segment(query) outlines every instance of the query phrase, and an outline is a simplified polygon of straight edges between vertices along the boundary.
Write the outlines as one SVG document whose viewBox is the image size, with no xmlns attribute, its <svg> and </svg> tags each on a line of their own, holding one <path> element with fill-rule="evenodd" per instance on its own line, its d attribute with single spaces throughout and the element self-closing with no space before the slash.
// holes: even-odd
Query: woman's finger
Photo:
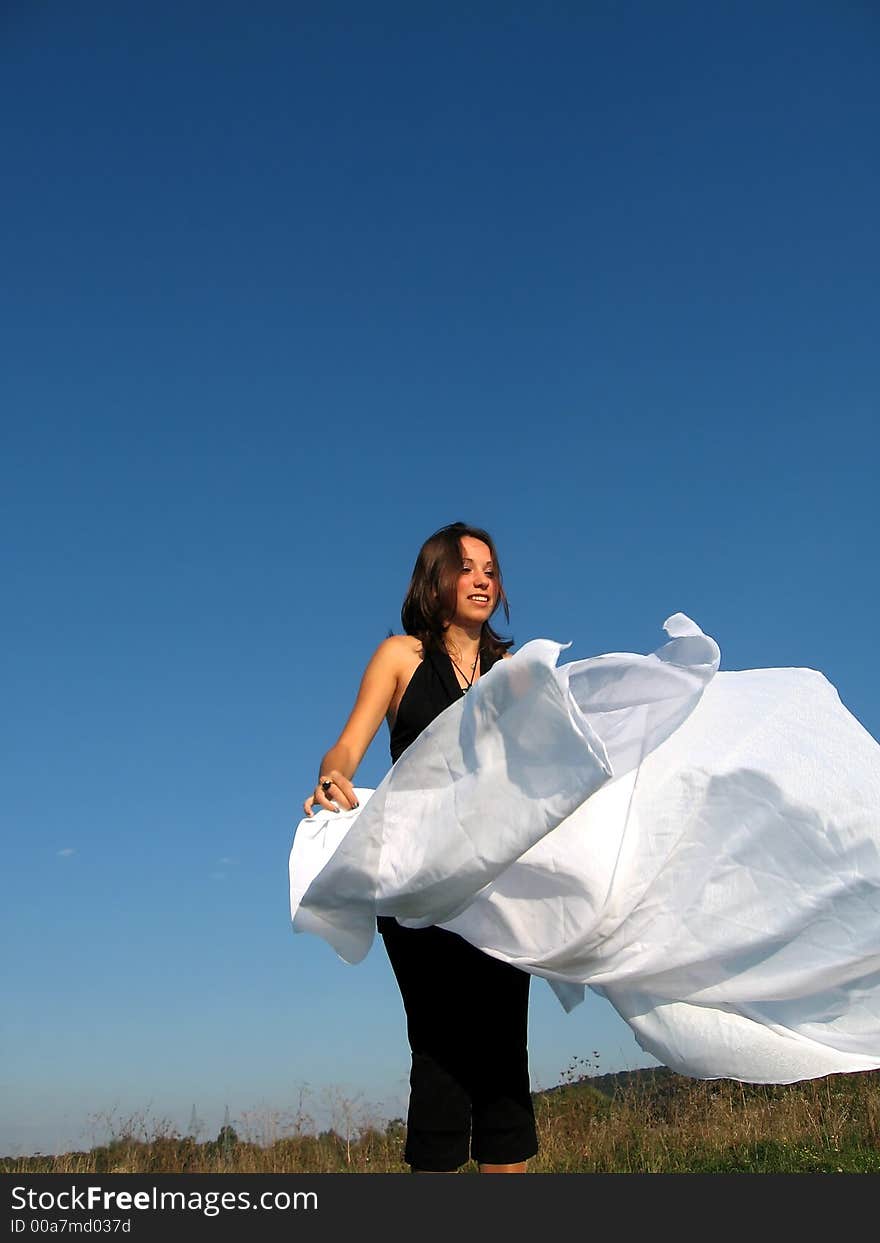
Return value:
<svg viewBox="0 0 880 1243">
<path fill-rule="evenodd" d="M 330 788 L 325 791 L 327 797 L 337 803 L 342 810 L 350 810 L 357 806 L 357 798 L 350 780 L 336 770 L 325 775 L 318 788 L 324 792 L 324 781 L 330 781 Z"/>
<path fill-rule="evenodd" d="M 352 810 L 360 805 L 351 782 L 340 773 L 325 774 L 316 786 L 312 795 L 304 801 L 303 807 L 306 816 L 310 818 L 314 815 L 313 808 L 317 806 L 326 810 L 335 812 Z M 323 787 L 328 780 L 330 784 L 326 791 Z"/>
<path fill-rule="evenodd" d="M 347 803 L 346 810 L 350 810 L 358 807 L 358 800 L 351 782 L 343 778 L 337 784 L 340 793 Z"/>
<path fill-rule="evenodd" d="M 337 812 L 340 810 L 333 799 L 333 789 L 325 793 L 322 787 L 316 787 L 313 799 L 313 803 L 326 810 Z"/>
<path fill-rule="evenodd" d="M 310 819 L 314 813 L 314 807 L 317 806 L 329 811 L 338 812 L 339 808 L 317 787 L 311 796 L 306 799 L 303 804 L 305 815 Z"/>
</svg>

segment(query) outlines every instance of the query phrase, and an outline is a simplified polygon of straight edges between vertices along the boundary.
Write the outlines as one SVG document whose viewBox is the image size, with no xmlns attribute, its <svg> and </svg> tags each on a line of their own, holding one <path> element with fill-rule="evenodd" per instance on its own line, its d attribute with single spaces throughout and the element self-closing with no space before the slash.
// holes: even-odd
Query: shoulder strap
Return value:
<svg viewBox="0 0 880 1243">
<path fill-rule="evenodd" d="M 461 697 L 464 692 L 455 675 L 448 653 L 432 647 L 426 653 L 426 657 L 430 660 L 433 667 L 448 696 L 450 704 Z"/>
</svg>

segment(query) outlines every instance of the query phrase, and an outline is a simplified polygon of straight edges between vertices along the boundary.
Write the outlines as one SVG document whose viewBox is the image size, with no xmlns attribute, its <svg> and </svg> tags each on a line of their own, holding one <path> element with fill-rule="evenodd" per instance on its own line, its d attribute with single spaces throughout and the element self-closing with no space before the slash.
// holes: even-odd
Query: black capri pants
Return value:
<svg viewBox="0 0 880 1243">
<path fill-rule="evenodd" d="M 528 1065 L 527 1036 L 530 974 L 493 958 L 450 931 L 436 927 L 406 929 L 393 918 L 379 917 L 377 923 L 402 995 L 412 1056 L 405 1161 L 416 1169 L 432 1171 L 454 1170 L 472 1158 L 479 1163 L 504 1164 L 524 1161 L 538 1151 Z"/>
</svg>

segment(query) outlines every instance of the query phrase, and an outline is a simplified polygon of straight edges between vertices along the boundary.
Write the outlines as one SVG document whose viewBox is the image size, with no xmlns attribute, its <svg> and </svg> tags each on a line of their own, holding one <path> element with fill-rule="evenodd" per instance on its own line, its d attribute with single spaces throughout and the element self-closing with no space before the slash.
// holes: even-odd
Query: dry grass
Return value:
<svg viewBox="0 0 880 1243">
<path fill-rule="evenodd" d="M 578 1058 L 564 1075 L 562 1085 L 534 1097 L 541 1149 L 529 1168 L 538 1173 L 811 1172 L 880 1172 L 880 1072 L 834 1076 L 787 1086 L 757 1087 L 730 1081 L 694 1081 L 660 1070 L 597 1078 L 575 1072 L 585 1064 Z M 318 1134 L 301 1098 L 293 1114 L 260 1113 L 237 1119 L 237 1129 L 225 1125 L 215 1139 L 203 1142 L 178 1134 L 169 1124 L 139 1116 L 101 1119 L 110 1138 L 87 1151 L 0 1159 L 1 1172 L 126 1173 L 247 1173 L 408 1172 L 403 1160 L 405 1130 L 402 1121 L 377 1122 L 360 1102 L 336 1094 L 332 1100 L 332 1128 Z M 474 1172 L 472 1162 L 461 1172 Z"/>
<path fill-rule="evenodd" d="M 751 1086 L 728 1080 L 696 1081 L 662 1071 L 634 1076 L 618 1088 L 611 1099 L 599 1099 L 587 1080 L 544 1096 L 538 1103 L 542 1151 L 532 1164 L 536 1172 L 810 1172 L 880 1172 L 880 1076 L 876 1071 L 859 1075 L 838 1075 L 786 1086 Z"/>
</svg>

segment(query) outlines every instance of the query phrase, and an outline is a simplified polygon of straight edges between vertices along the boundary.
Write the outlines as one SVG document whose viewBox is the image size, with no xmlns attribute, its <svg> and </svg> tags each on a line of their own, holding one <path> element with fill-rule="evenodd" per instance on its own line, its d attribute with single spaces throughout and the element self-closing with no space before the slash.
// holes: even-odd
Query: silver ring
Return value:
<svg viewBox="0 0 880 1243">
<path fill-rule="evenodd" d="M 329 791 L 333 783 L 331 779 L 326 779 L 321 781 L 321 788 L 326 795 Z"/>
</svg>

